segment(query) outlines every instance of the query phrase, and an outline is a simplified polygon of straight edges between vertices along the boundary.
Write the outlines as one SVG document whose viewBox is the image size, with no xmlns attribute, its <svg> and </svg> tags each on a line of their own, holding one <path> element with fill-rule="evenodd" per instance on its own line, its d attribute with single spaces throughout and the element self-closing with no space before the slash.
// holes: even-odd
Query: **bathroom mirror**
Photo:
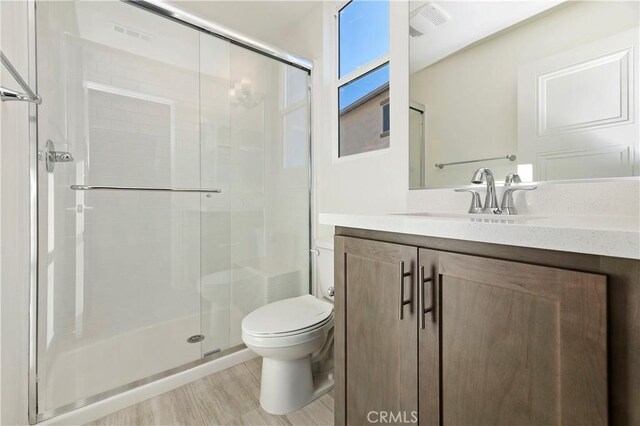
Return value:
<svg viewBox="0 0 640 426">
<path fill-rule="evenodd" d="M 477 167 L 490 167 L 498 183 L 509 173 L 517 172 L 524 181 L 550 181 L 638 176 L 640 171 L 638 92 L 639 3 L 635 1 L 410 1 L 410 42 L 409 183 L 410 189 L 439 188 L 467 185 Z"/>
</svg>

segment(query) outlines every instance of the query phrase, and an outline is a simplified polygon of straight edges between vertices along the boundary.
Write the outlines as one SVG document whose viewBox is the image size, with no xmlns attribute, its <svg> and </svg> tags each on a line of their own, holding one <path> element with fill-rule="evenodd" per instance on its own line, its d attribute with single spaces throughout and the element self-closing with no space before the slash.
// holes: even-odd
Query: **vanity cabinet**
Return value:
<svg viewBox="0 0 640 426">
<path fill-rule="evenodd" d="M 350 238 L 344 240 L 343 260 L 345 267 L 341 268 L 346 285 L 340 286 L 341 294 L 334 298 L 347 303 L 344 320 L 347 324 L 342 345 L 345 356 L 343 361 L 349 376 L 344 392 L 344 398 L 349 402 L 346 407 L 346 417 L 352 425 L 368 424 L 367 414 L 384 406 L 387 411 L 417 412 L 418 398 L 416 367 L 418 361 L 416 331 L 418 315 L 412 302 L 401 305 L 401 300 L 414 301 L 417 296 L 413 278 L 417 262 L 417 252 L 413 247 Z"/>
<path fill-rule="evenodd" d="M 529 262 L 499 258 L 506 252 L 486 244 L 488 256 L 477 254 L 484 244 L 472 243 L 467 254 L 460 250 L 464 243 L 430 239 L 399 243 L 338 234 L 335 239 L 335 337 L 336 365 L 335 408 L 336 424 L 409 423 L 416 418 L 424 425 L 528 425 L 538 424 L 591 425 L 608 423 L 607 338 L 607 275 L 541 264 L 540 257 Z M 403 238 L 387 236 L 391 241 Z"/>
<path fill-rule="evenodd" d="M 419 267 L 429 271 L 430 281 L 423 284 L 434 288 L 427 303 L 432 307 L 418 333 L 419 414 L 424 424 L 438 424 L 440 416 L 444 425 L 584 425 L 605 424 L 607 420 L 606 276 L 510 261 L 431 250 L 419 249 Z"/>
</svg>

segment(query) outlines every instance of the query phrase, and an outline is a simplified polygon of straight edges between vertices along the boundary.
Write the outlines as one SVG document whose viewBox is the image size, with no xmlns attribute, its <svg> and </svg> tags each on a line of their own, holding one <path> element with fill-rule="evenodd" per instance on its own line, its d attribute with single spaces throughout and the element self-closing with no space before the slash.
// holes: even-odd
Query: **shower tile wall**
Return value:
<svg viewBox="0 0 640 426">
<path fill-rule="evenodd" d="M 39 147 L 51 138 L 59 151 L 69 151 L 76 161 L 57 164 L 54 173 L 46 173 L 42 164 L 39 172 L 40 238 L 38 334 L 39 406 L 43 412 L 182 365 L 241 343 L 241 319 L 263 304 L 309 292 L 309 257 L 308 124 L 307 73 L 118 1 L 38 2 L 38 48 L 39 89 L 45 100 L 39 112 Z M 160 187 L 221 188 L 221 195 L 132 191 L 71 191 L 71 184 Z M 251 88 L 242 100 L 229 93 L 241 83 Z M 201 333 L 206 339 L 193 345 L 185 339 Z"/>
</svg>

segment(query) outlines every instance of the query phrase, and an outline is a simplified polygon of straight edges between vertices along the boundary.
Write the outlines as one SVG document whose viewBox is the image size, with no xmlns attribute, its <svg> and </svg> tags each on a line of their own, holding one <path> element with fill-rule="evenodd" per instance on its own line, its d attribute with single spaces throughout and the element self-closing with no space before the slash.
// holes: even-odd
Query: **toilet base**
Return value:
<svg viewBox="0 0 640 426">
<path fill-rule="evenodd" d="M 279 360 L 267 358 L 263 358 L 260 395 L 260 405 L 268 413 L 276 415 L 282 415 L 299 409 L 330 390 L 333 386 L 332 375 L 316 378 L 317 386 L 314 387 L 314 380 L 311 367 L 311 357 L 307 356 L 303 358 L 292 360 Z"/>
</svg>

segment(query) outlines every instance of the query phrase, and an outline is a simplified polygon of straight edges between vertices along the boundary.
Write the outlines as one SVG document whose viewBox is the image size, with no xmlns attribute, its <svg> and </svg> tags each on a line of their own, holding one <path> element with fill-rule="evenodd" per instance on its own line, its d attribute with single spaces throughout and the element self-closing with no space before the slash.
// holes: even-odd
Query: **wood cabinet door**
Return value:
<svg viewBox="0 0 640 426">
<path fill-rule="evenodd" d="M 372 423 L 401 423 L 415 421 L 417 417 L 417 317 L 416 288 L 417 248 L 368 240 L 337 236 L 335 240 L 335 382 L 335 412 L 336 424 L 362 425 Z"/>
<path fill-rule="evenodd" d="M 421 249 L 419 253 L 419 266 L 425 268 L 425 306 L 435 308 L 425 316 L 425 328 L 419 327 L 420 424 L 464 425 L 600 425 L 608 422 L 607 392 L 606 276 L 487 258 Z"/>
</svg>

